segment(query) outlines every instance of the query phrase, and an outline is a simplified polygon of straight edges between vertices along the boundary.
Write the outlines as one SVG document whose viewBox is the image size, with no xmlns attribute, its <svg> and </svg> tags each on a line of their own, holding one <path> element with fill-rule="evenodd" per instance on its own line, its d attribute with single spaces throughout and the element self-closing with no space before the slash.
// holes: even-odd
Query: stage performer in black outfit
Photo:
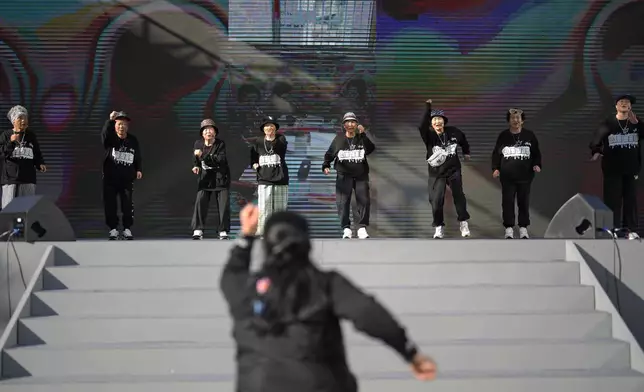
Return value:
<svg viewBox="0 0 644 392">
<path fill-rule="evenodd" d="M 122 238 L 129 240 L 133 239 L 131 228 L 134 222 L 133 215 L 133 189 L 134 181 L 142 178 L 142 162 L 140 145 L 137 138 L 129 132 L 130 119 L 126 113 L 113 111 L 103 127 L 101 137 L 105 153 L 103 165 L 103 199 L 106 222 L 109 228 L 108 238 L 113 241 L 119 238 L 118 226 L 119 220 L 117 213 L 117 199 L 120 199 L 123 229 L 121 234 Z"/>
<path fill-rule="evenodd" d="M 0 152 L 2 156 L 0 181 L 2 185 L 2 210 L 16 197 L 35 195 L 38 170 L 43 173 L 47 170 L 39 142 L 34 132 L 28 129 L 29 125 L 28 110 L 19 104 L 11 108 L 7 115 L 14 128 L 0 133 Z"/>
<path fill-rule="evenodd" d="M 367 135 L 363 126 L 359 125 L 355 113 L 349 112 L 343 116 L 343 123 L 344 133 L 336 136 L 325 154 L 322 167 L 324 174 L 329 175 L 332 161 L 337 172 L 336 183 L 336 200 L 338 212 L 343 230 L 343 238 L 352 238 L 352 232 L 350 222 L 351 196 L 355 190 L 357 208 L 358 222 L 359 228 L 357 232 L 358 238 L 363 239 L 370 238 L 366 228 L 369 224 L 371 199 L 370 194 L 368 155 L 375 151 L 375 146 Z"/>
<path fill-rule="evenodd" d="M 471 235 L 468 223 L 470 216 L 467 210 L 467 203 L 463 188 L 461 168 L 457 147 L 460 146 L 466 159 L 470 159 L 470 147 L 464 133 L 459 129 L 453 126 L 447 126 L 448 119 L 442 110 L 432 110 L 432 99 L 426 101 L 426 110 L 419 129 L 421 137 L 426 147 L 429 177 L 428 183 L 429 189 L 429 201 L 432 208 L 433 220 L 432 226 L 436 229 L 433 237 L 439 239 L 444 237 L 444 202 L 446 187 L 450 187 L 452 194 L 462 237 L 467 237 Z"/>
<path fill-rule="evenodd" d="M 601 123 L 590 145 L 593 162 L 602 157 L 603 187 L 603 193 L 604 203 L 614 212 L 614 227 L 618 229 L 626 229 L 628 239 L 639 239 L 638 230 L 637 193 L 638 181 L 642 164 L 642 137 L 644 133 L 644 127 L 641 121 L 632 111 L 632 107 L 636 102 L 636 98 L 631 95 L 620 95 L 615 99 L 616 115 L 612 115 Z"/>
<path fill-rule="evenodd" d="M 519 235 L 521 239 L 529 239 L 529 234 L 527 229 L 530 224 L 529 202 L 531 185 L 535 175 L 541 171 L 541 155 L 537 138 L 533 132 L 522 127 L 525 121 L 525 114 L 521 109 L 511 108 L 506 114 L 506 120 L 509 124 L 509 128 L 501 132 L 498 137 L 492 155 L 492 169 L 494 178 L 500 178 L 502 189 L 502 216 L 506 239 L 514 239 L 515 213 L 515 198 L 518 209 L 518 215 Z"/>
<path fill-rule="evenodd" d="M 192 222 L 193 239 L 198 240 L 203 239 L 203 232 L 207 217 L 211 196 L 215 198 L 215 213 L 218 226 L 219 239 L 228 239 L 228 233 L 230 229 L 230 205 L 229 201 L 230 175 L 230 170 L 227 159 L 225 142 L 217 137 L 219 131 L 213 119 L 204 119 L 200 125 L 200 139 L 195 142 L 194 146 L 193 165 L 192 172 L 198 176 L 198 187 Z"/>
<path fill-rule="evenodd" d="M 311 245 L 308 222 L 301 215 L 288 211 L 277 212 L 270 216 L 265 226 L 263 246 L 265 261 L 259 271 L 251 275 L 250 269 L 252 248 L 255 241 L 259 212 L 256 206 L 248 203 L 240 213 L 241 235 L 231 252 L 220 278 L 220 287 L 231 314 L 237 349 L 237 391 L 251 392 L 260 391 L 301 392 L 356 392 L 358 388 L 356 379 L 349 369 L 340 320 L 350 320 L 359 331 L 383 342 L 397 352 L 410 366 L 415 377 L 420 380 L 433 380 L 436 375 L 436 365 L 432 360 L 422 355 L 417 347 L 408 338 L 405 330 L 374 297 L 365 293 L 337 271 L 321 271 L 310 258 Z"/>
</svg>

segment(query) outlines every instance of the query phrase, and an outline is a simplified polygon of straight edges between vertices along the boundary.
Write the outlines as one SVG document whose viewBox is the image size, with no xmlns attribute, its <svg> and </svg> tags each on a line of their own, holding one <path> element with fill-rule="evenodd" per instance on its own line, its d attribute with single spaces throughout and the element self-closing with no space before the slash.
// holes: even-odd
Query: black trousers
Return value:
<svg viewBox="0 0 644 392">
<path fill-rule="evenodd" d="M 604 202 L 613 212 L 614 216 L 614 220 L 613 224 L 615 228 L 626 228 L 635 233 L 638 229 L 637 194 L 637 181 L 633 175 L 610 175 L 604 174 L 603 187 L 603 192 Z"/>
<path fill-rule="evenodd" d="M 221 190 L 199 190 L 196 197 L 192 221 L 192 230 L 203 230 L 206 224 L 210 202 L 213 195 L 215 200 L 214 210 L 219 232 L 230 232 L 230 214 L 229 191 L 228 189 L 223 189 Z"/>
<path fill-rule="evenodd" d="M 133 202 L 133 181 L 116 181 L 103 178 L 103 200 L 106 223 L 110 230 L 118 228 L 119 220 L 117 208 L 118 199 L 120 201 L 123 229 L 130 229 L 134 223 L 133 218 L 134 209 Z"/>
<path fill-rule="evenodd" d="M 532 180 L 522 181 L 505 180 L 501 179 L 502 193 L 502 214 L 503 224 L 505 228 L 511 228 L 515 226 L 515 199 L 518 211 L 518 223 L 519 227 L 528 227 L 530 224 L 530 220 L 529 203 L 531 186 Z"/>
<path fill-rule="evenodd" d="M 445 225 L 444 218 L 444 203 L 446 188 L 448 185 L 451 190 L 457 214 L 457 218 L 459 222 L 466 221 L 470 218 L 467 208 L 467 203 L 463 188 L 461 171 L 457 171 L 448 177 L 436 177 L 430 176 L 428 181 L 429 189 L 429 201 L 432 208 L 433 221 L 431 226 L 436 227 Z"/>
<path fill-rule="evenodd" d="M 355 195 L 357 207 L 356 215 L 359 227 L 365 227 L 369 225 L 370 211 L 370 205 L 371 201 L 370 194 L 369 178 L 368 175 L 356 177 L 338 173 L 336 180 L 336 199 L 338 214 L 340 218 L 342 228 L 351 228 L 350 216 L 352 192 L 355 191 Z"/>
</svg>

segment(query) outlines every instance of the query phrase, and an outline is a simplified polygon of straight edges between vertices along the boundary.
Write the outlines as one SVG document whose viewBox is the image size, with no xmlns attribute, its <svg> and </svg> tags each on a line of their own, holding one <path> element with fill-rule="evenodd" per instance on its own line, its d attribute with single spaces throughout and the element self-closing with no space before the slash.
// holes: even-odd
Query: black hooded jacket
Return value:
<svg viewBox="0 0 644 392">
<path fill-rule="evenodd" d="M 340 323 L 342 319 L 350 320 L 358 330 L 382 341 L 394 349 L 407 361 L 411 361 L 416 352 L 416 347 L 408 339 L 405 331 L 385 308 L 372 297 L 364 293 L 339 272 L 314 270 L 314 279 L 322 286 L 326 298 L 317 305 L 286 325 L 283 333 L 263 335 L 257 333 L 252 326 L 253 312 L 253 296 L 248 286 L 254 281 L 249 271 L 253 238 L 242 238 L 233 248 L 229 259 L 221 275 L 220 286 L 234 322 L 233 334 L 237 344 L 237 392 L 275 391 L 286 392 L 357 392 L 357 380 L 348 367 L 343 335 Z"/>
</svg>

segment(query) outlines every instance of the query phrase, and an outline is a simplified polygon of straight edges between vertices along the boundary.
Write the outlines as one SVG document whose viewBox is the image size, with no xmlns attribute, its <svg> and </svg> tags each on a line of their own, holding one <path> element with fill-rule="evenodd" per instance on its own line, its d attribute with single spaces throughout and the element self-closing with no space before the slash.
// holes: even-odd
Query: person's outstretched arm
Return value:
<svg viewBox="0 0 644 392">
<path fill-rule="evenodd" d="M 350 320 L 354 325 L 356 329 L 372 337 L 382 341 L 401 355 L 403 359 L 411 365 L 414 373 L 419 380 L 431 380 L 435 377 L 436 367 L 433 361 L 421 355 L 417 346 L 408 337 L 405 330 L 394 318 L 387 309 L 378 302 L 374 297 L 367 294 L 353 284 L 346 278 L 338 272 L 331 272 L 330 293 L 334 312 L 339 318 Z"/>
</svg>

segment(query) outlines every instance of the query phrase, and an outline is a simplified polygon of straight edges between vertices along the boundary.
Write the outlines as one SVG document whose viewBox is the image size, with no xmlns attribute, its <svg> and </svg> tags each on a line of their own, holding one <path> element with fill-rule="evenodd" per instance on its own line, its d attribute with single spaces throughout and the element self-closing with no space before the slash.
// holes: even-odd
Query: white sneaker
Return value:
<svg viewBox="0 0 644 392">
<path fill-rule="evenodd" d="M 435 228 L 435 232 L 433 238 L 437 239 L 441 239 L 444 238 L 444 226 L 438 226 Z"/>
<path fill-rule="evenodd" d="M 504 234 L 505 239 L 513 239 L 514 237 L 514 229 L 511 227 L 507 227 L 509 228 L 505 228 L 505 236 Z"/>
<path fill-rule="evenodd" d="M 343 230 L 343 234 L 342 238 L 345 239 L 351 239 L 353 235 L 352 230 L 350 228 L 346 228 Z"/>
<path fill-rule="evenodd" d="M 192 235 L 193 240 L 201 240 L 203 237 L 203 231 L 201 230 L 194 230 L 193 233 L 193 237 Z"/>
<path fill-rule="evenodd" d="M 640 236 L 635 232 L 630 232 L 628 235 L 628 240 L 639 240 L 640 238 Z"/>
<path fill-rule="evenodd" d="M 365 239 L 369 238 L 369 233 L 368 235 L 366 228 L 364 227 L 360 227 L 357 233 L 359 239 Z"/>
<path fill-rule="evenodd" d="M 111 240 L 117 240 L 119 235 L 118 230 L 114 229 L 113 229 L 109 231 L 108 235 L 108 239 Z"/>
<path fill-rule="evenodd" d="M 131 230 L 129 229 L 124 229 L 122 233 L 124 239 L 129 240 L 133 240 L 133 236 Z"/>
<path fill-rule="evenodd" d="M 226 231 L 221 231 L 219 234 L 219 239 L 221 240 L 225 240 L 229 239 L 228 235 Z"/>
<path fill-rule="evenodd" d="M 467 221 L 463 221 L 461 222 L 460 223 L 460 229 L 462 237 L 465 238 L 470 237 L 471 234 L 468 223 Z"/>
<path fill-rule="evenodd" d="M 528 232 L 527 228 L 525 227 L 521 227 L 519 228 L 520 238 L 523 239 L 528 239 L 530 238 Z"/>
</svg>

